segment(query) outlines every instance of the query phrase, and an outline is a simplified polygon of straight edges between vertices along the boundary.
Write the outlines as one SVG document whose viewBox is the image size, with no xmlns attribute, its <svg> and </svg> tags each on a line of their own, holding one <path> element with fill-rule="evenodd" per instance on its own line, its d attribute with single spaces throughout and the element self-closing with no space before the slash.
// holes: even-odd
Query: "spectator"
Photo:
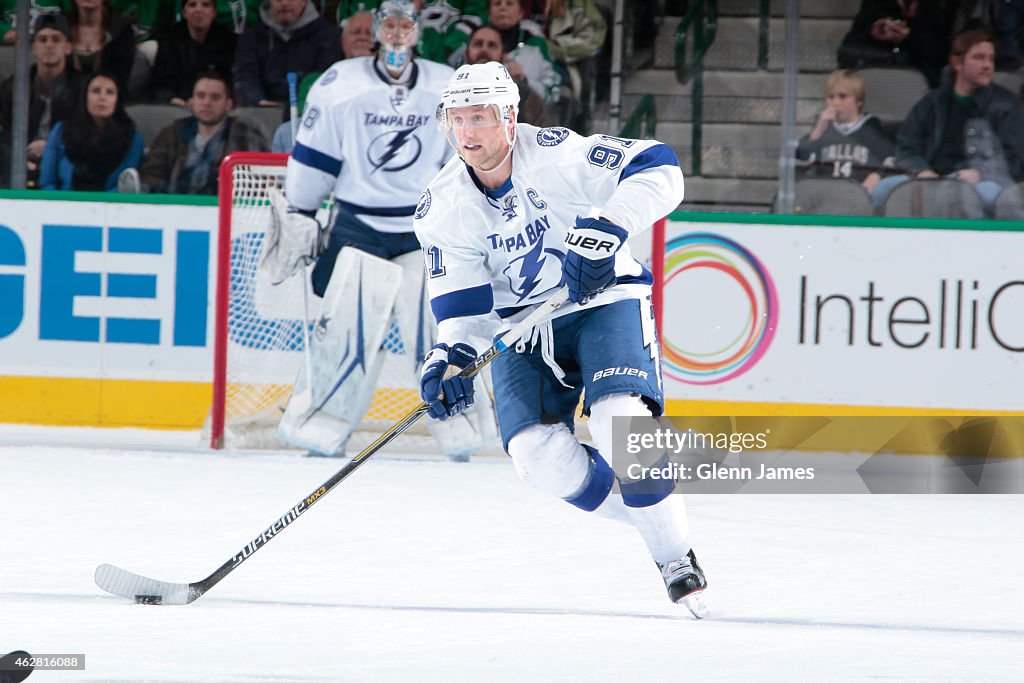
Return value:
<svg viewBox="0 0 1024 683">
<path fill-rule="evenodd" d="M 957 0 L 950 9 L 953 16 L 951 23 L 952 34 L 956 35 L 968 29 L 982 28 L 994 34 L 996 43 L 996 70 L 1014 71 L 1022 65 L 1020 57 L 1020 37 L 1024 12 L 1024 0 Z"/>
<path fill-rule="evenodd" d="M 835 178 L 851 178 L 859 182 L 870 196 L 882 176 L 883 169 L 892 167 L 895 153 L 895 142 L 887 135 L 878 119 L 872 115 L 863 113 L 865 90 L 863 78 L 851 70 L 836 70 L 827 77 L 825 88 L 825 106 L 811 131 L 798 142 L 797 158 L 814 163 L 807 175 L 824 175 Z"/>
<path fill-rule="evenodd" d="M 86 74 L 109 73 L 117 82 L 119 94 L 125 92 L 129 82 L 135 51 L 132 24 L 114 11 L 110 0 L 74 0 L 68 11 L 73 45 L 73 62 L 75 67 Z M 118 96 L 118 101 L 125 99 Z"/>
<path fill-rule="evenodd" d="M 46 190 L 117 191 L 118 175 L 127 168 L 138 168 L 142 158 L 143 141 L 132 120 L 127 114 L 117 81 L 113 75 L 102 71 L 89 77 L 84 90 L 84 97 L 71 117 L 55 125 L 49 136 L 42 159 L 40 174 L 40 187 Z"/>
<path fill-rule="evenodd" d="M 122 17 L 131 25 L 135 47 L 133 63 L 130 71 L 127 94 L 127 101 L 135 101 L 149 98 L 149 83 L 158 48 L 157 37 L 166 31 L 175 21 L 177 0 L 111 0 L 113 10 Z"/>
<path fill-rule="evenodd" d="M 923 73 L 932 88 L 939 86 L 942 71 L 948 57 L 950 28 L 946 3 L 935 0 L 862 0 L 860 8 L 849 31 L 838 48 L 837 63 L 840 68 L 854 69 L 871 66 L 900 66 L 916 68 Z"/>
<path fill-rule="evenodd" d="M 68 65 L 68 58 L 71 52 L 70 31 L 66 18 L 59 14 L 38 14 L 31 28 L 32 43 L 31 48 L 35 63 L 29 72 L 30 92 L 27 137 L 29 141 L 25 152 L 28 186 L 34 187 L 38 178 L 39 162 L 43 155 L 47 138 L 52 127 L 72 114 L 77 106 L 83 84 L 83 76 Z M 2 167 L 0 171 L 6 181 L 9 165 L 12 125 L 14 75 L 0 84 L 0 137 L 3 147 Z"/>
<path fill-rule="evenodd" d="M 342 32 L 341 40 L 343 59 L 371 55 L 375 41 L 373 26 L 373 13 L 369 11 L 362 11 L 350 16 L 341 23 Z"/>
<path fill-rule="evenodd" d="M 585 135 L 588 128 L 593 96 L 593 85 L 596 78 L 596 64 L 594 58 L 603 45 L 607 31 L 606 21 L 592 0 L 547 0 L 545 32 L 553 60 L 562 82 L 562 93 L 559 99 L 560 122 Z"/>
<path fill-rule="evenodd" d="M 487 16 L 487 0 L 435 0 L 424 4 L 420 13 L 421 35 L 417 50 L 423 58 L 440 63 L 447 63 L 451 52 L 451 47 L 445 39 L 449 29 L 463 21 L 466 27 L 455 46 L 461 45 L 465 36 L 474 28 L 484 24 Z"/>
<path fill-rule="evenodd" d="M 493 61 L 501 63 L 506 61 L 502 50 L 501 37 L 497 30 L 489 26 L 477 27 L 470 35 L 465 49 L 465 64 L 482 64 Z M 547 124 L 544 101 L 540 95 L 529 86 L 521 67 L 513 71 L 514 67 L 508 69 L 518 87 L 521 105 L 517 121 L 545 128 Z"/>
<path fill-rule="evenodd" d="M 238 42 L 235 58 L 235 78 L 237 95 L 242 106 L 283 107 L 288 100 L 287 72 L 297 72 L 300 79 L 310 72 L 326 70 L 330 65 L 342 58 L 339 28 L 319 15 L 312 3 L 307 0 L 269 0 L 260 9 L 260 22 L 247 29 Z"/>
<path fill-rule="evenodd" d="M 155 63 L 150 81 L 152 96 L 156 101 L 180 105 L 185 105 L 192 93 L 191 89 L 199 74 L 211 67 L 228 76 L 231 72 L 237 37 L 231 30 L 214 22 L 216 11 L 215 0 L 183 0 L 182 5 L 182 19 L 161 37 Z"/>
<path fill-rule="evenodd" d="M 195 82 L 189 104 L 193 116 L 178 119 L 161 131 L 153 143 L 140 170 L 140 180 L 144 190 L 159 193 L 216 195 L 217 191 L 219 164 L 227 154 L 237 151 L 268 151 L 268 144 L 260 129 L 244 120 L 229 116 L 233 103 L 228 78 L 214 69 L 201 73 Z"/>
<path fill-rule="evenodd" d="M 560 78 L 556 72 L 548 51 L 548 45 L 538 25 L 531 21 L 522 21 L 523 12 L 520 0 L 489 0 L 487 24 L 497 30 L 501 37 L 505 66 L 516 81 L 525 78 L 531 88 L 537 92 L 548 105 L 558 102 Z M 448 33 L 463 44 L 454 50 L 449 62 L 455 66 L 463 61 L 468 34 L 463 25 L 454 25 Z"/>
<path fill-rule="evenodd" d="M 1000 189 L 1024 178 L 1024 110 L 1016 94 L 992 82 L 995 50 L 993 36 L 980 28 L 961 33 L 954 39 L 950 57 L 953 79 L 927 94 L 916 104 L 902 124 L 897 135 L 898 151 L 896 165 L 910 173 L 883 179 L 876 188 L 873 199 L 877 209 L 883 206 L 891 191 L 911 178 L 951 177 L 973 185 L 989 211 Z"/>
</svg>

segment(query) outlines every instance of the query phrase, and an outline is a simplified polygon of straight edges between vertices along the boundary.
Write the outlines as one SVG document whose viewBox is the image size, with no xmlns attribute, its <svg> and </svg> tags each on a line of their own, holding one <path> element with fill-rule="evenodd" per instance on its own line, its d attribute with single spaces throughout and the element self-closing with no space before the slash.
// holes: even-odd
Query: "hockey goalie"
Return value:
<svg viewBox="0 0 1024 683">
<path fill-rule="evenodd" d="M 425 290 L 425 266 L 411 223 L 421 191 L 452 154 L 442 134 L 433 126 L 440 93 L 452 72 L 449 67 L 414 58 L 419 29 L 416 5 L 411 2 L 385 0 L 376 11 L 374 25 L 377 47 L 375 54 L 341 61 L 329 68 L 310 89 L 287 171 L 284 193 L 270 190 L 273 219 L 261 267 L 275 284 L 298 274 L 313 261 L 312 289 L 321 299 L 318 321 L 310 338 L 310 372 L 301 371 L 278 429 L 279 437 L 314 454 L 344 457 L 348 439 L 370 404 L 386 353 L 382 347 L 394 319 L 413 372 L 435 342 L 436 331 Z M 496 427 L 490 397 L 486 391 L 476 393 L 477 406 L 455 420 L 431 423 L 430 430 L 439 447 L 451 460 L 464 461 L 477 449 L 496 442 Z M 314 214 L 328 196 L 335 200 L 331 220 L 320 226 Z"/>
</svg>

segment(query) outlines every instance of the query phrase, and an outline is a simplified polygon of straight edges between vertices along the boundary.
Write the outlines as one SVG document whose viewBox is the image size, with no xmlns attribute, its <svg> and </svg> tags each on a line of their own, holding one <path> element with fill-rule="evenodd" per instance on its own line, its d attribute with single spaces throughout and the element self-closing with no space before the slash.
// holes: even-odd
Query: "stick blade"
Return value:
<svg viewBox="0 0 1024 683">
<path fill-rule="evenodd" d="M 201 593 L 189 584 L 165 582 L 145 577 L 109 564 L 101 564 L 96 570 L 94 579 L 98 587 L 114 595 L 130 599 L 139 604 L 166 605 L 184 605 L 193 602 Z"/>
</svg>

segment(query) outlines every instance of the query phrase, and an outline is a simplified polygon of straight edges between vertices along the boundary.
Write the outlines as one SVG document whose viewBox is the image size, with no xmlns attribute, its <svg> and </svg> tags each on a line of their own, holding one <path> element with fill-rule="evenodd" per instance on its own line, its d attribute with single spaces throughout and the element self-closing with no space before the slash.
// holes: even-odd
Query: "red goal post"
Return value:
<svg viewBox="0 0 1024 683">
<path fill-rule="evenodd" d="M 294 383 L 304 365 L 304 325 L 310 330 L 319 316 L 320 299 L 309 290 L 309 273 L 294 276 L 279 285 L 272 285 L 259 270 L 264 235 L 271 218 L 268 191 L 271 186 L 283 187 L 288 155 L 264 153 L 234 153 L 225 158 L 220 167 L 219 186 L 213 386 L 212 408 L 204 431 L 211 447 L 278 448 L 289 447 L 277 441 L 274 432 Z M 375 396 L 361 427 L 365 435 L 395 423 L 419 402 L 416 381 L 397 332 L 393 326 L 385 342 L 386 356 Z M 325 204 L 318 216 L 322 223 L 329 220 L 329 206 Z M 307 288 L 308 319 L 304 316 L 303 287 Z"/>
<path fill-rule="evenodd" d="M 302 287 L 309 287 L 309 275 L 292 277 L 275 287 L 260 276 L 259 267 L 264 234 L 271 218 L 267 192 L 271 186 L 283 187 L 288 154 L 232 153 L 221 163 L 219 181 L 213 389 L 212 407 L 204 432 L 211 447 L 279 448 L 288 446 L 277 441 L 274 432 L 294 383 L 304 364 L 304 337 L 302 326 L 312 327 L 317 317 L 320 299 L 307 292 L 310 308 L 309 319 L 304 319 Z M 416 379 L 411 370 L 396 329 L 392 328 L 385 345 L 388 352 L 371 406 L 360 428 L 365 437 L 384 429 L 400 419 L 419 402 Z M 660 331 L 664 266 L 664 218 L 652 226 L 649 255 L 638 243 L 636 257 L 647 261 L 654 277 L 653 304 Z M 429 438 L 423 435 L 418 448 L 432 451 Z M 318 219 L 328 221 L 329 210 L 325 204 Z"/>
</svg>

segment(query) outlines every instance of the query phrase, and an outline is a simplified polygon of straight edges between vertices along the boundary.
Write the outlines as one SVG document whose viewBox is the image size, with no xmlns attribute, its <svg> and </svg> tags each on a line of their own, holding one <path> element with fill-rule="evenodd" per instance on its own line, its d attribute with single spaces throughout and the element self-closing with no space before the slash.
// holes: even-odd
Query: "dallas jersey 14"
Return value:
<svg viewBox="0 0 1024 683">
<path fill-rule="evenodd" d="M 436 130 L 435 115 L 441 93 L 453 71 L 450 67 L 423 60 L 414 60 L 408 80 L 400 86 L 390 83 L 373 56 L 346 59 L 331 66 L 309 90 L 295 145 L 288 163 L 285 193 L 291 206 L 305 210 L 318 209 L 323 199 L 331 194 L 369 226 L 384 233 L 411 232 L 410 218 L 423 188 L 453 154 L 442 133 Z"/>
<path fill-rule="evenodd" d="M 460 158 L 450 160 L 422 195 L 415 211 L 414 228 L 424 252 L 432 310 L 439 325 L 439 342 L 473 341 L 483 345 L 486 332 L 480 321 L 493 310 L 509 324 L 526 315 L 526 308 L 545 299 L 560 283 L 566 236 L 578 216 L 601 216 L 625 228 L 631 234 L 642 231 L 676 207 L 683 197 L 683 178 L 676 155 L 668 145 L 652 140 L 634 140 L 605 135 L 581 136 L 565 128 L 540 128 L 518 123 L 511 177 L 496 191 L 483 187 Z M 631 256 L 627 242 L 616 254 L 617 285 L 597 295 L 585 307 L 601 306 L 618 300 L 648 296 L 653 279 L 649 271 Z M 558 316 L 580 309 L 576 304 L 560 307 Z"/>
</svg>

